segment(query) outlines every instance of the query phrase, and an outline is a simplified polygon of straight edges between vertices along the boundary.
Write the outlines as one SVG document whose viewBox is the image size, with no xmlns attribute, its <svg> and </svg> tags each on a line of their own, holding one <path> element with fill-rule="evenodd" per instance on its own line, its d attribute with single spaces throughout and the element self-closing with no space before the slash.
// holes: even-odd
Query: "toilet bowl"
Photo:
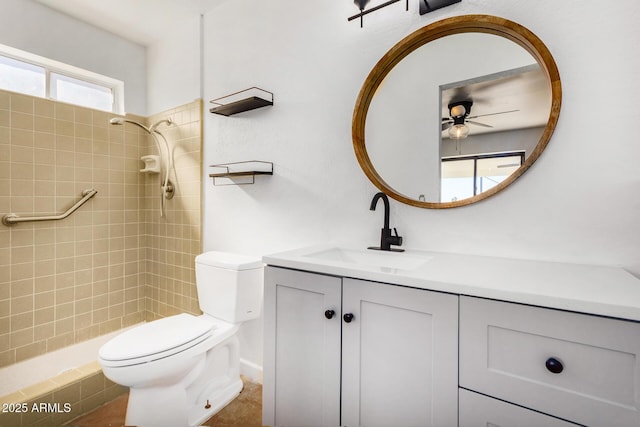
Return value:
<svg viewBox="0 0 640 427">
<path fill-rule="evenodd" d="M 219 252 L 208 252 L 196 257 L 196 279 L 200 306 L 204 313 L 199 316 L 184 313 L 156 320 L 131 329 L 115 337 L 100 348 L 98 358 L 106 377 L 119 384 L 130 388 L 126 419 L 126 424 L 142 427 L 156 427 L 197 426 L 212 416 L 234 399 L 243 388 L 239 373 L 239 342 L 236 335 L 241 322 L 257 317 L 262 303 L 262 264 L 259 259 Z"/>
</svg>

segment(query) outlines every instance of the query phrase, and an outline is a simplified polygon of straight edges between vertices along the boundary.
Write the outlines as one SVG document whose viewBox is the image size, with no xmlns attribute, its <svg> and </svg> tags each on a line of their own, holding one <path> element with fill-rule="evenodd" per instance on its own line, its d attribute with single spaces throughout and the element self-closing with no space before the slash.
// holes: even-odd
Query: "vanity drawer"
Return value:
<svg viewBox="0 0 640 427">
<path fill-rule="evenodd" d="M 482 395 L 474 392 L 463 389 L 459 389 L 459 427 L 530 427 L 534 426 L 539 427 L 575 427 L 579 425 L 572 423 L 537 412 Z"/>
<path fill-rule="evenodd" d="M 640 426 L 640 323 L 613 319 L 470 297 L 460 297 L 460 383 L 462 387 L 565 419 L 592 426 Z"/>
</svg>

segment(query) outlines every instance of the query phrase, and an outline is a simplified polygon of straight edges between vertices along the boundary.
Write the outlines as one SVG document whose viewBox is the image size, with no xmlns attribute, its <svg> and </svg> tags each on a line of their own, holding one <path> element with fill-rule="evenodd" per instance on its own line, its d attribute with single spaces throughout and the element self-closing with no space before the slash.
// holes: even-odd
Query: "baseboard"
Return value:
<svg viewBox="0 0 640 427">
<path fill-rule="evenodd" d="M 263 374 L 263 367 L 252 362 L 248 361 L 244 359 L 240 359 L 240 374 L 247 378 L 250 381 L 262 384 Z"/>
</svg>

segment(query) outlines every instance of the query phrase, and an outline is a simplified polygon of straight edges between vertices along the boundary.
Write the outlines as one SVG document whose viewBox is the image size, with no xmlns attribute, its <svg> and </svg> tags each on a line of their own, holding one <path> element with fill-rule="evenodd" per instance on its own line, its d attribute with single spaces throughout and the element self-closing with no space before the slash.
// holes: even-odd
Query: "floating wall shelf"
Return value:
<svg viewBox="0 0 640 427">
<path fill-rule="evenodd" d="M 274 101 L 273 93 L 264 90 L 257 87 L 251 87 L 251 88 L 222 97 L 211 100 L 210 103 L 217 105 L 209 109 L 211 113 L 229 116 L 243 112 L 267 106 L 273 105 Z"/>
<path fill-rule="evenodd" d="M 210 165 L 215 171 L 208 175 L 212 178 L 214 185 L 243 185 L 255 183 L 255 175 L 273 175 L 273 163 L 264 161 L 244 161 L 242 162 L 227 163 Z"/>
</svg>

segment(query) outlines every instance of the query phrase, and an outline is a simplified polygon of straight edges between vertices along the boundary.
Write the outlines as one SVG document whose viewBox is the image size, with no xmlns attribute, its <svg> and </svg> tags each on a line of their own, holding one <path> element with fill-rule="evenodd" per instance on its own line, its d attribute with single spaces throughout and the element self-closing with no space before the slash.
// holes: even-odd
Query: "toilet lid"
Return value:
<svg viewBox="0 0 640 427">
<path fill-rule="evenodd" d="M 131 329 L 117 336 L 103 345 L 99 351 L 99 355 L 103 360 L 114 361 L 119 361 L 143 357 L 167 351 L 184 345 L 197 340 L 201 340 L 212 333 L 215 324 L 203 318 L 183 313 L 150 322 Z"/>
</svg>

